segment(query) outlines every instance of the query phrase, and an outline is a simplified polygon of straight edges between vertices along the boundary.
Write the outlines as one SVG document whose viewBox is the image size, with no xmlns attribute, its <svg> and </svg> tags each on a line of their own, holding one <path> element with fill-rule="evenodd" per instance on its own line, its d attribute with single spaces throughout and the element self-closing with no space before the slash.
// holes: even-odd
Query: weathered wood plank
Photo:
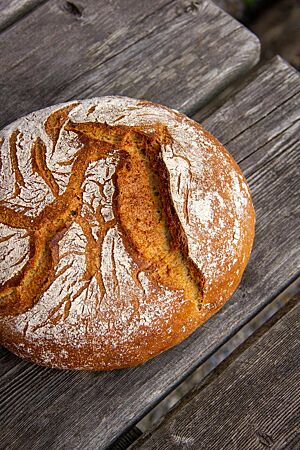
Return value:
<svg viewBox="0 0 300 450">
<path fill-rule="evenodd" d="M 284 94 L 289 88 L 289 82 L 293 85 L 296 71 L 291 70 L 290 66 L 284 66 L 283 60 L 279 56 L 273 58 L 270 68 L 269 83 L 266 87 L 266 92 L 261 93 L 261 90 L 253 91 L 253 85 L 257 84 L 260 79 L 266 84 L 264 67 L 261 63 L 254 68 L 244 77 L 239 79 L 234 83 L 229 86 L 202 108 L 194 115 L 194 119 L 213 128 L 214 132 L 225 145 L 234 136 L 252 124 L 255 119 L 255 109 L 263 107 L 267 114 L 279 104 L 282 93 Z M 252 93 L 252 100 L 247 111 L 241 109 L 242 119 L 235 112 L 235 103 L 239 92 L 245 92 L 247 96 Z M 239 97 L 239 105 L 242 105 Z M 276 92 L 276 96 L 271 94 Z M 206 118 L 210 118 L 207 123 Z"/>
<path fill-rule="evenodd" d="M 248 80 L 246 85 L 220 107 L 206 121 L 201 121 L 201 111 L 194 117 L 201 122 L 215 134 L 222 143 L 228 147 L 230 151 L 234 150 L 237 137 L 241 136 L 249 142 L 252 142 L 252 148 L 259 148 L 262 142 L 273 138 L 277 131 L 276 127 L 277 123 L 281 124 L 285 121 L 290 125 L 293 121 L 298 120 L 300 114 L 299 109 L 294 106 L 299 105 L 299 98 L 295 96 L 300 93 L 300 87 L 296 92 L 293 88 L 296 79 L 298 79 L 299 73 L 284 62 L 280 57 L 276 57 L 272 61 L 267 74 L 263 65 L 252 79 Z M 257 111 L 260 110 L 264 112 L 263 117 L 259 119 L 263 126 L 255 130 L 260 131 L 253 137 L 252 127 L 257 121 Z M 240 161 L 249 154 L 248 149 L 238 145 L 238 157 Z M 243 98 L 247 99 L 247 107 L 244 107 Z M 265 117 L 268 118 L 268 127 L 266 130 L 266 122 Z M 292 120 L 285 115 L 293 114 Z M 260 83 L 264 85 L 264 89 L 259 88 Z M 288 94 L 291 87 L 290 97 Z"/>
<path fill-rule="evenodd" d="M 17 449 L 24 447 L 24 443 L 32 449 L 49 448 L 79 449 L 105 448 L 127 428 L 133 424 L 190 372 L 233 334 L 258 311 L 284 288 L 298 273 L 300 264 L 299 245 L 300 228 L 299 179 L 300 153 L 299 140 L 300 122 L 296 120 L 293 111 L 299 109 L 299 103 L 294 103 L 293 95 L 300 90 L 300 76 L 280 60 L 276 60 L 261 71 L 257 82 L 253 81 L 251 91 L 244 95 L 241 91 L 233 99 L 237 116 L 242 122 L 243 112 L 249 111 L 253 96 L 259 91 L 262 98 L 274 101 L 274 107 L 282 105 L 290 111 L 289 115 L 281 114 L 274 126 L 277 135 L 270 141 L 270 134 L 261 125 L 270 119 L 262 107 L 252 112 L 251 133 L 246 128 L 244 141 L 239 129 L 237 138 L 229 143 L 237 159 L 241 153 L 243 167 L 249 176 L 257 214 L 257 233 L 253 253 L 240 288 L 223 309 L 180 345 L 138 368 L 108 373 L 83 373 L 59 371 L 40 368 L 21 361 L 4 351 L 1 363 L 0 420 L 2 424 L 2 444 L 4 448 Z M 270 72 L 278 81 L 278 85 L 282 85 L 287 77 L 286 90 L 269 92 Z M 259 141 L 260 148 L 255 148 L 255 138 Z M 212 116 L 210 124 L 213 129 L 214 120 Z M 31 420 L 36 416 L 40 420 Z"/>
<path fill-rule="evenodd" d="M 1 57 L 0 96 L 1 108 L 0 127 L 21 115 L 48 105 L 65 100 L 110 94 L 123 94 L 161 102 L 188 112 L 194 111 L 217 91 L 254 65 L 258 61 L 260 47 L 257 38 L 237 22 L 206 0 L 191 2 L 179 0 L 142 0 L 138 2 L 131 0 L 100 1 L 90 0 L 71 7 L 63 0 L 54 0 L 43 5 L 1 35 L 0 52 Z"/>
<path fill-rule="evenodd" d="M 129 449 L 162 450 L 191 450 L 228 448 L 229 449 L 262 449 L 266 448 L 279 449 L 297 449 L 300 444 L 300 413 L 299 409 L 300 397 L 299 387 L 300 379 L 300 303 L 292 310 L 272 324 L 270 328 L 258 331 L 264 333 L 255 343 L 252 337 L 241 350 L 234 353 L 230 359 L 231 365 L 227 362 L 205 381 L 176 408 L 171 412 L 157 429 L 136 441 Z"/>
<path fill-rule="evenodd" d="M 46 0 L 0 0 L 0 32 L 15 22 L 29 12 L 38 5 L 44 2 Z"/>
</svg>

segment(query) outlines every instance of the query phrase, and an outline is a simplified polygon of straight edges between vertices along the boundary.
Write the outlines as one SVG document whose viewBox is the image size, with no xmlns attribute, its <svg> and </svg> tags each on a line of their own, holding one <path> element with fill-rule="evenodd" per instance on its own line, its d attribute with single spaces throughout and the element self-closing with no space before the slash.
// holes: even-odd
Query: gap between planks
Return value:
<svg viewBox="0 0 300 450">
<path fill-rule="evenodd" d="M 300 300 L 300 276 L 297 279 L 252 319 L 239 330 L 239 331 L 217 350 L 176 388 L 159 403 L 131 429 L 117 440 L 115 444 L 108 448 L 111 450 L 125 450 L 143 435 L 150 432 L 162 424 L 165 417 L 175 408 L 180 407 L 181 402 L 185 402 L 186 396 L 203 383 L 207 384 L 214 375 L 214 373 L 218 373 L 230 364 L 243 352 L 251 345 L 278 320 L 292 308 L 297 299 Z"/>
<path fill-rule="evenodd" d="M 157 428 L 144 435 L 128 448 L 132 449 L 175 450 L 185 448 L 191 450 L 202 448 L 219 449 L 220 445 L 225 448 L 260 449 L 266 447 L 296 449 L 300 442 L 298 405 L 300 398 L 297 386 L 299 366 L 299 336 L 298 332 L 300 307 L 298 295 L 292 299 L 238 348 L 192 392 L 175 408 Z"/>
</svg>

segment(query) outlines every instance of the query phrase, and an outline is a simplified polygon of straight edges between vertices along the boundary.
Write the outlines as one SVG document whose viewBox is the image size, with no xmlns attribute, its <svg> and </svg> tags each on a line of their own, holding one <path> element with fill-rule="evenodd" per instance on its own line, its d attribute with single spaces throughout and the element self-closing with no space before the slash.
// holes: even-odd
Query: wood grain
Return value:
<svg viewBox="0 0 300 450">
<path fill-rule="evenodd" d="M 249 155 L 249 150 L 246 148 L 242 149 L 237 143 L 240 136 L 249 141 L 254 149 L 259 147 L 264 142 L 273 138 L 277 133 L 277 123 L 286 123 L 289 125 L 293 122 L 298 120 L 300 115 L 299 109 L 295 106 L 299 105 L 299 98 L 300 88 L 295 90 L 294 86 L 299 78 L 299 73 L 294 69 L 283 61 L 280 57 L 276 57 L 271 62 L 266 73 L 265 66 L 262 67 L 252 75 L 252 79 L 248 80 L 244 85 L 221 106 L 205 121 L 201 121 L 201 111 L 195 116 L 196 120 L 200 121 L 207 128 L 232 152 L 237 145 L 239 148 L 237 158 L 241 160 Z M 255 130 L 260 132 L 253 136 L 253 125 L 261 127 Z M 257 116 L 258 110 L 263 111 L 263 116 L 258 118 Z M 247 103 L 246 109 L 243 104 L 244 98 Z M 264 87 L 262 90 L 259 86 L 260 82 Z M 288 116 L 291 112 L 292 117 Z"/>
<path fill-rule="evenodd" d="M 273 325 L 254 343 L 252 338 L 247 342 L 239 356 L 234 355 L 230 358 L 231 364 L 227 362 L 206 380 L 173 411 L 157 429 L 136 441 L 129 449 L 173 450 L 236 449 L 295 449 L 300 447 L 300 416 L 299 409 L 300 395 L 299 391 L 300 371 L 299 347 L 300 343 L 300 302 L 296 306 Z"/>
<path fill-rule="evenodd" d="M 299 102 L 297 94 L 300 88 L 300 76 L 286 64 L 277 59 L 260 71 L 257 81 L 253 80 L 250 91 L 239 92 L 231 99 L 236 116 L 232 113 L 226 127 L 233 121 L 238 125 L 236 138 L 230 132 L 225 139 L 232 139 L 229 145 L 237 159 L 242 159 L 242 166 L 249 178 L 257 214 L 257 232 L 253 253 L 239 289 L 226 306 L 180 345 L 138 368 L 107 373 L 82 373 L 44 369 L 26 363 L 3 350 L 0 363 L 1 389 L 0 420 L 2 424 L 2 434 L 0 448 L 19 449 L 28 446 L 32 449 L 76 449 L 105 448 L 145 413 L 198 365 L 212 353 L 296 277 L 300 266 L 299 244 L 300 229 L 299 178 L 300 156 L 299 138 L 300 122 L 295 117 L 295 111 L 299 111 Z M 264 98 L 264 105 L 250 111 L 254 96 L 259 94 L 259 98 Z M 277 86 L 287 85 L 285 89 L 269 89 L 270 79 Z M 212 116 L 206 124 L 213 131 L 213 124 L 219 125 Z M 274 116 L 273 131 L 264 127 Z M 247 126 L 240 124 L 246 116 Z M 274 107 L 266 107 L 273 100 Z"/>
<path fill-rule="evenodd" d="M 24 114 L 51 104 L 76 98 L 85 98 L 110 94 L 117 94 L 150 99 L 189 112 L 194 111 L 217 91 L 253 66 L 258 61 L 260 48 L 257 38 L 236 21 L 206 0 L 191 2 L 179 0 L 142 0 L 138 2 L 131 0 L 98 1 L 94 0 L 78 3 L 59 0 L 47 2 L 10 28 L 1 35 L 0 52 L 1 57 L 0 100 L 2 107 L 0 122 L 1 127 Z"/>
<path fill-rule="evenodd" d="M 27 14 L 31 11 L 37 6 L 46 1 L 44 0 L 0 0 L 0 31 L 2 31 L 11 25 L 22 17 Z"/>
</svg>

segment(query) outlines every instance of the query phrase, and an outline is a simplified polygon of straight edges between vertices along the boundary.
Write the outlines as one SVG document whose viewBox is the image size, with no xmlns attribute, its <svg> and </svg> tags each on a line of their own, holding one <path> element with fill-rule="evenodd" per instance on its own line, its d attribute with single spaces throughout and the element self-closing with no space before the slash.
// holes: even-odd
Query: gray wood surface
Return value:
<svg viewBox="0 0 300 450">
<path fill-rule="evenodd" d="M 2 33 L 0 41 L 1 68 L 0 75 L 0 100 L 1 106 L 0 127 L 28 112 L 62 101 L 77 98 L 114 94 L 133 96 L 161 102 L 188 112 L 194 111 L 217 91 L 253 66 L 258 61 L 260 48 L 258 39 L 236 21 L 207 0 L 190 1 L 174 0 L 129 0 L 70 2 L 53 0 L 47 2 Z"/>
<path fill-rule="evenodd" d="M 2 430 L 0 448 L 18 449 L 26 447 L 32 449 L 104 449 L 125 430 L 133 424 L 192 370 L 212 353 L 296 277 L 300 266 L 299 244 L 300 228 L 299 178 L 300 156 L 299 134 L 300 130 L 299 109 L 300 78 L 298 74 L 279 58 L 260 70 L 257 78 L 253 78 L 243 90 L 232 97 L 233 113 L 224 104 L 223 111 L 227 111 L 226 131 L 218 125 L 222 115 L 209 117 L 205 125 L 218 135 L 223 132 L 227 134 L 223 137 L 248 176 L 254 199 L 257 216 L 256 238 L 253 253 L 239 289 L 223 309 L 180 345 L 138 368 L 107 373 L 84 373 L 61 371 L 40 368 L 22 361 L 3 350 L 0 357 L 1 392 L 0 419 Z M 236 124 L 236 133 L 231 126 L 232 122 Z M 257 103 L 253 107 L 253 99 L 256 95 Z"/>
<path fill-rule="evenodd" d="M 235 352 L 230 359 L 231 364 L 227 361 L 219 368 L 176 408 L 171 412 L 157 429 L 136 441 L 129 449 L 152 450 L 211 450 L 228 449 L 233 450 L 294 449 L 300 448 L 300 352 L 300 303 L 269 328 L 264 327 L 264 333 L 255 343 L 253 338 L 243 346 L 243 351 Z M 235 353 L 241 353 L 238 357 Z"/>
<path fill-rule="evenodd" d="M 37 6 L 46 1 L 44 0 L 0 0 L 0 32 L 11 25 L 22 17 L 26 14 L 33 10 Z"/>
</svg>

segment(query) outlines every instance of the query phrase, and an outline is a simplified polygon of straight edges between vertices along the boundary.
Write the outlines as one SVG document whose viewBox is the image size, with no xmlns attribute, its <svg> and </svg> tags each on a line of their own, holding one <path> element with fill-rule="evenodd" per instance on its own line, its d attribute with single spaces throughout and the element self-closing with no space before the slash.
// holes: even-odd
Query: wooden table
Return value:
<svg viewBox="0 0 300 450">
<path fill-rule="evenodd" d="M 81 1 L 45 0 L 0 0 L 1 58 L 0 81 L 1 127 L 27 112 L 61 101 L 110 94 L 122 94 L 162 102 L 192 116 L 218 137 L 240 164 L 250 184 L 257 215 L 256 239 L 251 259 L 238 290 L 224 308 L 181 344 L 138 368 L 104 373 L 83 373 L 46 369 L 22 361 L 4 349 L 0 350 L 0 449 L 104 449 L 111 446 L 156 404 L 300 275 L 300 204 L 299 200 L 300 128 L 300 75 L 279 57 L 256 69 L 252 67 L 259 61 L 259 40 L 241 25 L 208 1 L 132 0 Z M 298 305 L 292 302 L 259 336 L 254 338 L 178 407 L 153 433 L 142 437 L 132 446 L 145 449 L 232 449 L 299 448 L 297 409 L 299 402 L 296 389 L 299 363 Z M 228 85 L 232 86 L 219 97 L 218 93 Z M 122 443 L 113 448 L 127 448 Z"/>
</svg>

